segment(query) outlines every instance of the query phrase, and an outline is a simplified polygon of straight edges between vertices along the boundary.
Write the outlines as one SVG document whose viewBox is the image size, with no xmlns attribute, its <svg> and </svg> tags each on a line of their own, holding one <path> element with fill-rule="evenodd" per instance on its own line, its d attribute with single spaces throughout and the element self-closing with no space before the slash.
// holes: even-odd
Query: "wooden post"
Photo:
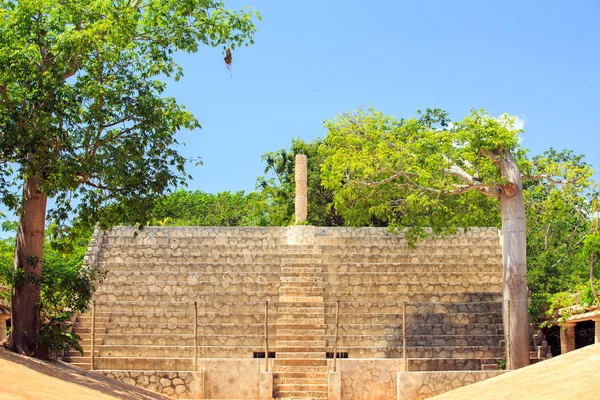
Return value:
<svg viewBox="0 0 600 400">
<path fill-rule="evenodd" d="M 402 326 L 403 348 L 403 354 L 404 372 L 408 372 L 407 350 L 406 352 L 407 345 L 406 322 L 406 302 L 402 302 Z"/>
<path fill-rule="evenodd" d="M 92 303 L 92 311 L 91 332 L 91 365 L 90 369 L 94 371 L 95 350 L 95 314 L 96 304 L 95 299 Z"/>
<path fill-rule="evenodd" d="M 508 326 L 506 337 L 506 354 L 507 358 L 506 363 L 506 369 L 508 370 L 512 369 L 512 365 L 511 342 L 511 334 L 510 336 L 511 328 L 511 301 L 507 299 L 507 328 Z"/>
<path fill-rule="evenodd" d="M 265 342 L 265 371 L 268 372 L 269 370 L 269 358 L 268 337 L 268 301 L 265 301 L 265 326 L 264 330 Z"/>
<path fill-rule="evenodd" d="M 338 300 L 336 304 L 336 317 L 335 336 L 334 340 L 333 359 L 334 367 L 333 371 L 336 372 L 337 356 L 337 345 L 338 339 L 339 319 L 339 305 L 340 301 Z"/>
<path fill-rule="evenodd" d="M 194 301 L 194 364 L 194 371 L 198 371 L 198 314 L 197 301 Z"/>
</svg>

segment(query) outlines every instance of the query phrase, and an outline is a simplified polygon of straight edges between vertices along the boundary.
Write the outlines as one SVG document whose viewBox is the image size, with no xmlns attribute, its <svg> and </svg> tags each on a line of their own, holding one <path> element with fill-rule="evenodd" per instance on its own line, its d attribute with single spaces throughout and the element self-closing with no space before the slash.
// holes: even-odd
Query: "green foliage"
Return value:
<svg viewBox="0 0 600 400">
<path fill-rule="evenodd" d="M 527 174 L 543 176 L 552 170 L 556 171 L 559 166 L 564 169 L 568 165 L 568 169 L 552 175 L 558 179 L 566 176 L 574 184 L 558 185 L 537 179 L 526 180 L 524 184 L 527 220 L 528 283 L 535 301 L 548 299 L 554 294 L 565 291 L 570 291 L 583 284 L 589 277 L 585 245 L 591 226 L 590 199 L 592 195 L 588 180 L 590 176 L 591 167 L 583 161 L 582 156 L 577 156 L 569 151 L 557 151 L 550 149 L 542 155 L 530 159 Z"/>
<path fill-rule="evenodd" d="M 339 226 L 344 224 L 343 219 L 335 209 L 333 205 L 333 191 L 322 186 L 320 172 L 324 157 L 319 151 L 324 144 L 322 139 L 316 139 L 310 143 L 299 139 L 293 139 L 289 150 L 283 149 L 278 151 L 265 153 L 261 158 L 266 162 L 265 175 L 257 178 L 257 188 L 263 201 L 270 225 L 281 226 L 295 224 L 294 208 L 295 200 L 295 155 L 300 154 L 307 155 L 307 225 L 320 226 Z"/>
<path fill-rule="evenodd" d="M 156 225 L 185 226 L 262 226 L 267 225 L 267 217 L 264 211 L 262 202 L 258 195 L 254 192 L 246 194 L 242 191 L 234 193 L 226 192 L 212 194 L 196 191 L 178 190 L 157 200 L 151 214 L 153 218 L 151 224 Z"/>
<path fill-rule="evenodd" d="M 449 129 L 447 114 L 439 109 L 428 110 L 419 117 L 400 120 L 373 110 L 361 110 L 345 113 L 326 123 L 328 134 L 320 152 L 325 159 L 321 171 L 324 186 L 334 191 L 334 205 L 349 224 L 357 226 L 368 225 L 374 220 L 396 228 L 408 227 L 411 238 L 416 239 L 425 235 L 424 227 L 429 227 L 437 234 L 454 232 L 456 227 L 487 226 L 498 226 L 499 219 L 498 207 L 496 199 L 487 197 L 480 191 L 476 190 L 466 193 L 465 182 L 449 171 L 457 166 L 474 177 L 473 186 L 483 187 L 489 183 L 495 186 L 500 179 L 498 170 L 489 159 L 481 156 L 481 149 L 491 149 L 500 143 L 507 148 L 516 147 L 518 132 L 511 129 L 513 120 L 506 116 L 497 121 L 483 112 L 473 112 L 465 120 Z M 444 195 L 464 192 L 465 196 L 454 197 Z"/>
<path fill-rule="evenodd" d="M 53 236 L 64 236 L 71 230 L 61 223 L 69 218 L 76 232 L 88 229 L 99 220 L 104 227 L 127 216 L 130 224 L 145 224 L 154 199 L 172 185 L 185 183 L 184 158 L 178 154 L 175 133 L 182 129 L 199 128 L 199 122 L 172 98 L 164 96 L 165 84 L 161 79 L 168 77 L 178 80 L 184 73 L 173 57 L 176 52 L 196 52 L 201 45 L 220 46 L 225 50 L 252 43 L 255 11 L 247 9 L 237 12 L 226 10 L 222 1 L 198 0 L 85 0 L 62 1 L 58 0 L 0 0 L 0 199 L 10 209 L 18 211 L 21 199 L 18 190 L 23 179 L 39 177 L 41 190 L 56 201 L 47 215 L 54 224 Z"/>
<path fill-rule="evenodd" d="M 16 272 L 13 268 L 15 245 L 14 238 L 0 240 L 0 287 L 4 288 L 0 292 L 6 300 L 10 299 L 11 287 L 21 285 L 27 281 L 35 283 L 40 289 L 40 301 L 37 306 L 41 314 L 42 325 L 40 329 L 37 346 L 37 355 L 44 358 L 51 357 L 61 351 L 73 348 L 81 352 L 77 335 L 70 332 L 71 325 L 70 321 L 73 315 L 85 312 L 88 308 L 94 289 L 94 283 L 103 280 L 103 273 L 92 268 L 82 265 L 83 260 L 90 238 L 89 234 L 80 238 L 73 252 L 66 254 L 54 249 L 51 240 L 47 242 L 44 249 L 43 272 L 41 279 L 23 276 L 23 270 L 19 268 Z"/>
<path fill-rule="evenodd" d="M 579 291 L 589 274 L 588 262 L 591 254 L 597 254 L 600 241 L 591 229 L 591 217 L 597 200 L 592 200 L 591 178 L 593 171 L 583 158 L 568 151 L 560 152 L 550 149 L 542 155 L 527 159 L 526 150 L 519 147 L 519 130 L 514 128 L 515 118 L 507 115 L 495 118 L 482 111 L 473 111 L 461 121 L 452 123 L 444 110 L 428 109 L 409 119 L 397 119 L 374 110 L 347 112 L 326 123 L 328 134 L 319 152 L 325 157 L 321 170 L 324 187 L 334 191 L 334 205 L 348 224 L 358 226 L 369 225 L 376 221 L 397 229 L 406 228 L 409 239 L 416 241 L 432 232 L 437 234 L 452 233 L 455 229 L 473 226 L 501 226 L 498 199 L 510 186 L 500 167 L 508 157 L 513 157 L 522 174 L 527 221 L 528 280 L 533 299 L 531 312 L 538 315 L 544 312 L 553 294 L 565 291 Z"/>
</svg>

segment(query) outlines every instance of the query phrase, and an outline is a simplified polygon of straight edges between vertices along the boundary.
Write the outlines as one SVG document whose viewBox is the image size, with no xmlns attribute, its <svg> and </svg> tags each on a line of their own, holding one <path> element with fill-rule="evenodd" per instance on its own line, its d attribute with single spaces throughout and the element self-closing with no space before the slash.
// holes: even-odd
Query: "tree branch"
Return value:
<svg viewBox="0 0 600 400">
<path fill-rule="evenodd" d="M 359 181 L 358 183 L 361 185 L 371 187 L 375 187 L 391 182 L 396 179 L 401 177 L 414 178 L 419 176 L 411 173 L 407 173 L 402 171 L 403 172 L 398 172 L 394 174 L 389 177 L 379 181 Z"/>
<path fill-rule="evenodd" d="M 482 155 L 489 159 L 493 163 L 500 168 L 502 168 L 502 162 L 499 157 L 483 148 L 482 147 L 479 151 Z"/>
<path fill-rule="evenodd" d="M 498 199 L 500 196 L 502 187 L 497 184 L 489 184 L 481 183 L 473 179 L 471 182 L 465 185 L 454 185 L 454 188 L 448 190 L 432 188 L 427 186 L 420 185 L 414 182 L 402 183 L 396 185 L 400 186 L 416 188 L 432 193 L 443 195 L 458 195 L 472 190 L 477 191 L 489 197 Z M 364 181 L 357 181 L 359 185 L 370 187 L 376 187 L 391 182 L 400 177 L 415 178 L 419 176 L 417 174 L 402 172 L 397 172 L 389 177 L 376 182 Z"/>
<path fill-rule="evenodd" d="M 546 180 L 551 183 L 554 184 L 559 184 L 564 185 L 573 183 L 567 180 L 560 180 L 556 179 L 550 175 L 545 174 L 543 175 L 538 175 L 522 174 L 522 178 L 528 179 L 541 180 Z"/>
</svg>

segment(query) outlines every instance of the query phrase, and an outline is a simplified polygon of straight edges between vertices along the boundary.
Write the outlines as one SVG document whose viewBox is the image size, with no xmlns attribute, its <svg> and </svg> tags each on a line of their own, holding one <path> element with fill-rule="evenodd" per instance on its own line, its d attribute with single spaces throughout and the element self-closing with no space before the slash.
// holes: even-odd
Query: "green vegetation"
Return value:
<svg viewBox="0 0 600 400">
<path fill-rule="evenodd" d="M 102 279 L 102 274 L 90 268 L 82 266 L 83 259 L 89 243 L 90 235 L 83 235 L 75 245 L 74 250 L 67 254 L 58 251 L 52 247 L 50 239 L 46 243 L 44 249 L 44 267 L 43 274 L 32 283 L 41 289 L 40 301 L 37 305 L 41 323 L 38 340 L 33 354 L 41 358 L 52 358 L 61 352 L 73 349 L 82 351 L 78 342 L 79 338 L 76 334 L 70 332 L 72 317 L 77 313 L 85 312 L 88 308 L 94 289 L 94 283 Z M 13 267 L 15 248 L 15 238 L 0 240 L 0 289 L 0 297 L 9 300 L 11 294 L 10 289 L 14 286 L 22 285 L 27 278 L 20 270 L 15 271 Z M 12 229 L 6 223 L 4 228 L 8 230 Z"/>
<path fill-rule="evenodd" d="M 222 47 L 226 55 L 238 46 L 252 44 L 256 13 L 251 10 L 228 11 L 221 1 L 201 0 L 188 1 L 168 0 L 71 0 L 0 0 L 0 200 L 20 217 L 16 240 L 15 271 L 22 270 L 25 281 L 15 281 L 12 306 L 12 332 L 9 347 L 15 352 L 33 354 L 38 342 L 40 285 L 33 283 L 42 278 L 45 222 L 51 221 L 53 237 L 63 238 L 74 232 L 84 232 L 99 221 L 103 227 L 127 218 L 127 223 L 144 225 L 151 218 L 149 214 L 155 199 L 174 185 L 185 183 L 184 158 L 178 154 L 175 135 L 179 130 L 199 128 L 199 122 L 172 98 L 164 96 L 166 78 L 180 79 L 183 71 L 173 58 L 177 52 L 197 52 L 200 46 Z M 48 197 L 54 200 L 52 208 L 46 211 Z"/>
</svg>

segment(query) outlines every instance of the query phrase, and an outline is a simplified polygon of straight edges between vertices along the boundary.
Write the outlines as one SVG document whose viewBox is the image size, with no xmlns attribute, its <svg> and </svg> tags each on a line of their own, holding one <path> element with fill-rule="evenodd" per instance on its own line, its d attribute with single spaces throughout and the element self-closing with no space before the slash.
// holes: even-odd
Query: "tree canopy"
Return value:
<svg viewBox="0 0 600 400">
<path fill-rule="evenodd" d="M 450 232 L 459 227 L 497 224 L 498 217 L 501 221 L 503 248 L 503 284 L 505 321 L 505 331 L 510 330 L 510 352 L 513 356 L 509 363 L 512 369 L 528 365 L 528 304 L 526 241 L 526 217 L 523 179 L 542 180 L 551 185 L 570 186 L 571 190 L 562 192 L 569 196 L 579 195 L 590 184 L 591 168 L 566 157 L 538 157 L 533 164 L 525 156 L 526 151 L 519 146 L 520 130 L 515 128 L 516 119 L 505 114 L 496 118 L 481 110 L 474 110 L 461 121 L 452 122 L 445 111 L 438 109 L 428 109 L 414 117 L 399 120 L 374 110 L 347 112 L 326 123 L 328 132 L 322 152 L 326 158 L 321 169 L 324 187 L 334 190 L 335 207 L 351 224 L 360 225 L 372 216 L 388 219 L 392 227 L 409 228 L 406 235 L 414 241 L 427 234 L 426 227 L 436 234 Z M 496 213 L 485 212 L 493 208 L 493 204 L 497 204 Z"/>
<path fill-rule="evenodd" d="M 71 226 L 82 231 L 99 222 L 106 227 L 128 215 L 130 224 L 144 224 L 149 218 L 154 199 L 173 185 L 185 183 L 184 159 L 177 151 L 176 133 L 180 130 L 199 128 L 199 122 L 172 98 L 164 96 L 165 78 L 179 79 L 184 72 L 173 57 L 178 52 L 196 52 L 200 46 L 221 46 L 229 61 L 236 46 L 251 44 L 256 13 L 248 9 L 237 12 L 226 10 L 222 1 L 196 0 L 0 0 L 0 201 L 20 216 L 16 240 L 14 270 L 22 270 L 27 279 L 13 288 L 12 305 L 13 330 L 10 347 L 17 352 L 32 353 L 40 326 L 38 310 L 39 287 L 36 283 L 42 274 L 43 246 L 46 220 L 51 220 L 54 236 L 65 236 Z M 48 197 L 54 200 L 51 209 L 46 210 Z"/>
</svg>

